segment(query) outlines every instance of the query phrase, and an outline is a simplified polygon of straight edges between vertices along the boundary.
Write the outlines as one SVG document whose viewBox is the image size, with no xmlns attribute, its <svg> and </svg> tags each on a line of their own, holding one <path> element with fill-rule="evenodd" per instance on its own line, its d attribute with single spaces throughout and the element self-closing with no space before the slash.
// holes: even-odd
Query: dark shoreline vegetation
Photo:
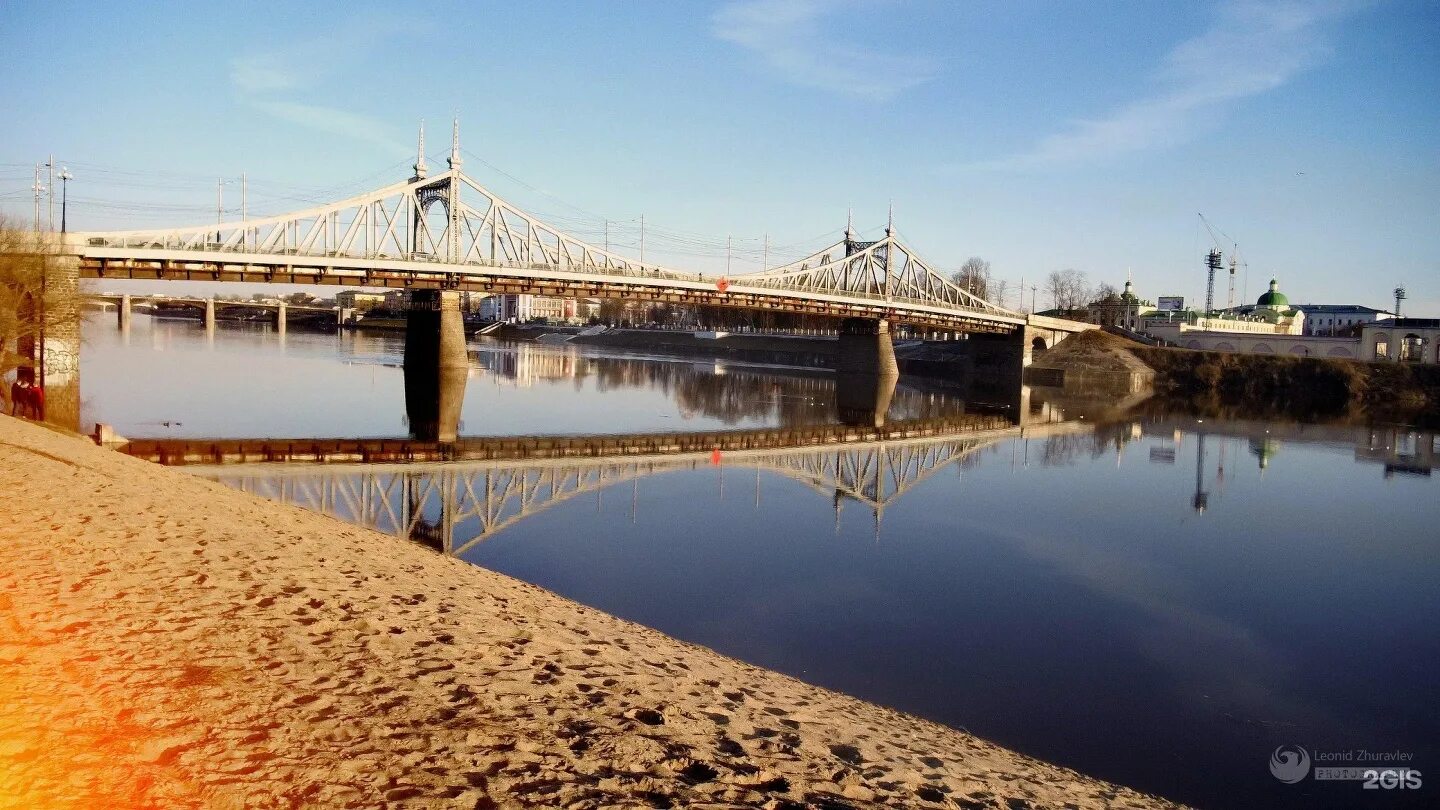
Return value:
<svg viewBox="0 0 1440 810">
<path fill-rule="evenodd" d="M 1352 360 L 1229 353 L 1137 346 L 1128 350 L 1156 371 L 1156 399 L 1205 416 L 1284 417 L 1323 421 L 1376 419 L 1432 427 L 1440 423 L 1440 367 L 1414 364 L 1360 362 Z"/>
</svg>

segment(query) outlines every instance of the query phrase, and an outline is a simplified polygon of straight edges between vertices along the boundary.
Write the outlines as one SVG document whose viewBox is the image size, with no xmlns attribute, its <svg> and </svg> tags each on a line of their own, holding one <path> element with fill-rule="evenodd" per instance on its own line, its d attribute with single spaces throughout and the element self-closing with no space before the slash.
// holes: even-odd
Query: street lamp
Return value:
<svg viewBox="0 0 1440 810">
<path fill-rule="evenodd" d="M 68 180 L 73 179 L 73 175 L 69 173 L 67 167 L 62 167 L 59 178 L 62 182 L 62 221 L 61 234 L 66 233 L 67 228 L 68 188 Z"/>
</svg>

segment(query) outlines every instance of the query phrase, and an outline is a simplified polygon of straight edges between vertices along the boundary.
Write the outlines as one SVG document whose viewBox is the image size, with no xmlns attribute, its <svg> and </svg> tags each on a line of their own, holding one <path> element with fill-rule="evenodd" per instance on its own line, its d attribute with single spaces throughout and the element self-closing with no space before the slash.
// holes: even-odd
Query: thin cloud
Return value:
<svg viewBox="0 0 1440 810">
<path fill-rule="evenodd" d="M 299 82 L 293 72 L 286 67 L 277 63 L 277 58 L 271 54 L 250 54 L 232 59 L 230 74 L 232 85 L 243 94 L 257 94 L 290 90 L 298 86 Z"/>
<path fill-rule="evenodd" d="M 398 156 L 413 154 L 413 147 L 397 139 L 387 125 L 370 117 L 326 106 L 286 101 L 254 100 L 249 103 L 257 109 L 280 119 L 319 131 L 370 143 Z"/>
<path fill-rule="evenodd" d="M 821 22 L 825 16 L 859 4 L 854 0 L 735 0 L 718 9 L 712 18 L 712 32 L 719 39 L 751 52 L 788 82 L 870 101 L 886 101 L 903 91 L 928 81 L 937 73 L 934 61 L 925 57 L 880 53 L 854 42 L 840 43 L 822 31 Z"/>
<path fill-rule="evenodd" d="M 1206 127 L 1226 104 L 1277 89 L 1330 56 L 1331 50 L 1324 24 L 1353 10 L 1354 3 L 1297 1 L 1265 2 L 1257 1 L 1226 4 L 1211 29 L 1172 48 L 1154 76 L 1163 91 L 1127 104 L 1100 119 L 1075 121 L 1068 130 L 1044 137 L 1026 152 L 970 165 L 973 169 L 1020 169 L 1094 162 L 1133 153 L 1176 145 Z"/>
<path fill-rule="evenodd" d="M 344 75 L 352 68 L 363 63 L 367 55 L 386 40 L 395 36 L 399 22 L 394 16 L 369 14 L 353 17 L 325 36 L 284 46 L 240 54 L 230 61 L 230 83 L 242 102 L 260 111 L 285 121 L 330 134 L 370 143 L 401 156 L 412 151 L 387 125 L 370 117 L 326 105 L 309 103 L 298 97 L 307 92 L 323 92 L 327 83 Z"/>
</svg>

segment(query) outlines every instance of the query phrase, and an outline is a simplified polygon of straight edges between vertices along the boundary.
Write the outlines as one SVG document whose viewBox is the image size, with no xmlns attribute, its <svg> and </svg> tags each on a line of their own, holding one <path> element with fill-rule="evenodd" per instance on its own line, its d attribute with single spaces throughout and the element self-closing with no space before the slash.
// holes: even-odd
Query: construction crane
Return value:
<svg viewBox="0 0 1440 810">
<path fill-rule="evenodd" d="M 1235 285 L 1238 265 L 1245 264 L 1240 258 L 1238 243 L 1216 228 L 1200 212 L 1198 216 L 1210 235 L 1214 246 L 1204 259 L 1208 274 L 1206 305 L 1206 314 L 1213 313 L 1214 283 L 1216 272 L 1222 268 L 1222 261 L 1225 253 L 1221 237 L 1231 244 L 1228 263 L 1229 275 L 1228 285 L 1227 308 L 1233 308 L 1235 304 Z"/>
</svg>

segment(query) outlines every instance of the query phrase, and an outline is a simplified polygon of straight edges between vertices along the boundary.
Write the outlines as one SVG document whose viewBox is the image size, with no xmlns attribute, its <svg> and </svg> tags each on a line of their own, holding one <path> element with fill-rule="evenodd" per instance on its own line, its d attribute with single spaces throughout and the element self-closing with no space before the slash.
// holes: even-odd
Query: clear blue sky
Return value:
<svg viewBox="0 0 1440 810">
<path fill-rule="evenodd" d="M 647 217 L 647 258 L 707 272 L 723 268 L 726 235 L 735 235 L 736 271 L 758 267 L 762 234 L 780 259 L 839 234 L 851 205 L 859 228 L 879 232 L 892 199 L 900 234 L 941 270 L 979 254 L 1012 283 L 1070 266 L 1118 286 L 1130 268 L 1140 294 L 1203 298 L 1201 255 L 1210 246 L 1197 211 L 1241 244 L 1252 300 L 1275 275 L 1293 302 L 1389 304 L 1397 282 L 1411 289 L 1407 312 L 1440 317 L 1440 4 L 1427 0 L 1385 2 L 1041 3 L 872 0 L 736 0 L 728 2 L 327 3 L 103 4 L 9 0 L 0 29 L 0 108 L 8 112 L 0 154 L 0 205 L 11 218 L 31 219 L 31 166 L 52 152 L 73 171 L 71 229 L 164 226 L 214 221 L 215 179 L 249 173 L 251 213 L 271 213 L 408 177 L 417 120 L 428 119 L 431 165 L 444 165 L 450 116 L 459 113 L 469 173 L 513 202 L 590 237 L 611 218 L 615 243 L 635 242 L 637 217 Z M 239 185 L 229 185 L 225 207 L 238 216 Z"/>
</svg>

